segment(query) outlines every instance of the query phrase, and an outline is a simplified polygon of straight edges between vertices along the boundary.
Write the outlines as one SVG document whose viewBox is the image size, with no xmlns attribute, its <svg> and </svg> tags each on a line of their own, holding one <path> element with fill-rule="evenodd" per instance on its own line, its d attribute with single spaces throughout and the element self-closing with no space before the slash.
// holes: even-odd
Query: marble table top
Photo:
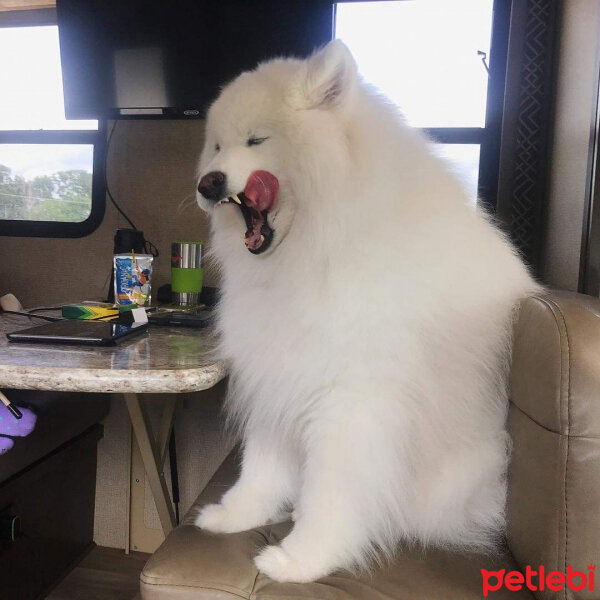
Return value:
<svg viewBox="0 0 600 600">
<path fill-rule="evenodd" d="M 22 343 L 8 342 L 5 333 L 31 327 L 45 321 L 14 315 L 0 315 L 0 388 L 63 391 L 127 393 L 181 393 L 199 391 L 212 387 L 227 375 L 227 364 L 210 356 L 210 350 L 213 345 L 210 336 L 201 330 L 160 326 L 150 326 L 147 332 L 125 340 L 117 346 L 104 347 Z"/>
</svg>

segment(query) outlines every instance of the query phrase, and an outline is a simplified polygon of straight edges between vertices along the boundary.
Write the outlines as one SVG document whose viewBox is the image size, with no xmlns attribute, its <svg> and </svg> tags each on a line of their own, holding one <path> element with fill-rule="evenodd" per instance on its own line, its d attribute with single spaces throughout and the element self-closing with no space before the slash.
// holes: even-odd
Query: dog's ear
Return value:
<svg viewBox="0 0 600 600">
<path fill-rule="evenodd" d="M 353 57 L 346 45 L 340 40 L 334 40 L 311 56 L 306 62 L 306 69 L 301 87 L 302 103 L 305 108 L 331 108 L 342 105 L 349 97 L 357 82 L 357 68 Z"/>
</svg>

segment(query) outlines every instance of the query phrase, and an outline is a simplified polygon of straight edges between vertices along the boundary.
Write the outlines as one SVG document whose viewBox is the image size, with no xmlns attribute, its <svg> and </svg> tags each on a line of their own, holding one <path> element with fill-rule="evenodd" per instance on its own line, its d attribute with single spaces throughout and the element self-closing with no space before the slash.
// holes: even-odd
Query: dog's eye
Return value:
<svg viewBox="0 0 600 600">
<path fill-rule="evenodd" d="M 220 151 L 220 146 L 217 142 L 217 144 L 215 144 L 215 151 L 218 152 Z"/>
<path fill-rule="evenodd" d="M 247 141 L 247 146 L 254 146 L 262 144 L 262 143 L 268 139 L 270 138 L 266 137 L 258 138 L 256 137 L 249 137 Z"/>
</svg>

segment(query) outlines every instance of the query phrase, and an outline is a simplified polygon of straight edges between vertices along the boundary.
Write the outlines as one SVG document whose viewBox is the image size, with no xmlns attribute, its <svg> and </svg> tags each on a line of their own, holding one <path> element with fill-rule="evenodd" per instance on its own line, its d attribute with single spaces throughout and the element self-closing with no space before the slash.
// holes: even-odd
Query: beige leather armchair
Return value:
<svg viewBox="0 0 600 600">
<path fill-rule="evenodd" d="M 341 572 L 309 584 L 275 583 L 256 571 L 252 558 L 261 546 L 282 540 L 291 526 L 287 523 L 267 526 L 237 534 L 219 536 L 203 532 L 191 524 L 198 509 L 206 503 L 217 501 L 236 476 L 236 456 L 228 458 L 194 505 L 183 524 L 174 530 L 148 562 L 141 575 L 141 593 L 144 600 L 308 599 L 313 600 L 455 600 L 482 599 L 486 587 L 489 599 L 600 599 L 600 300 L 571 293 L 555 293 L 525 300 L 515 330 L 511 376 L 511 398 L 509 426 L 514 444 L 509 479 L 507 548 L 496 556 L 440 551 L 399 550 L 394 562 L 361 577 Z M 592 591 L 589 565 L 599 565 Z M 544 589 L 539 589 L 539 566 L 544 566 Z M 583 579 L 572 576 L 575 569 L 587 577 L 586 585 L 580 590 Z M 571 582 L 561 584 L 560 574 L 571 572 Z"/>
</svg>

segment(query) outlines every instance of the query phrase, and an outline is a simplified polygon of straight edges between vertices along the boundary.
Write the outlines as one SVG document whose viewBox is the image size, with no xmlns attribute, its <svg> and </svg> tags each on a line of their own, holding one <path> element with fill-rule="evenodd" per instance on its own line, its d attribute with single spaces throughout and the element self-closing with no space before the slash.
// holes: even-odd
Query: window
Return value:
<svg viewBox="0 0 600 600">
<path fill-rule="evenodd" d="M 25 26 L 3 26 L 0 20 L 0 71 L 3 91 L 0 95 L 0 235 L 63 237 L 77 237 L 89 234 L 98 226 L 104 214 L 103 169 L 103 144 L 104 128 L 95 121 L 65 120 L 58 32 L 57 25 Z"/>
<path fill-rule="evenodd" d="M 488 110 L 489 62 L 494 0 L 394 0 L 390 1 L 337 2 L 336 7 L 336 35 L 350 47 L 365 79 L 377 86 L 402 109 L 411 125 L 424 129 L 437 141 L 439 153 L 451 162 L 466 184 L 475 205 L 481 185 L 482 144 L 490 132 L 485 120 Z"/>
</svg>

